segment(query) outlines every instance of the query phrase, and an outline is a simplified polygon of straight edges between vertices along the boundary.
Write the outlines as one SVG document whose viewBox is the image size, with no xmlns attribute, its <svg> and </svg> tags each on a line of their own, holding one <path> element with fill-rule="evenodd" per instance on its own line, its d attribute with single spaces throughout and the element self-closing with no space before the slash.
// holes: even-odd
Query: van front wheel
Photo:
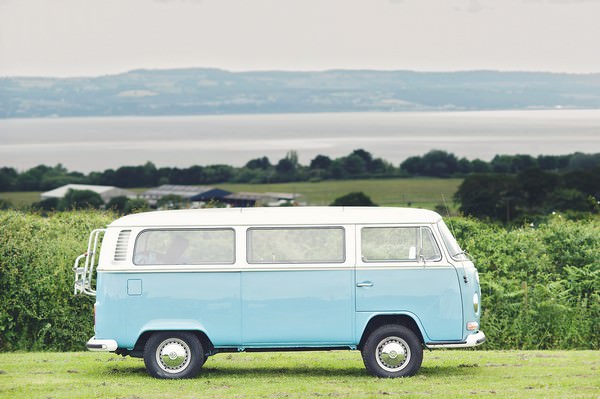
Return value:
<svg viewBox="0 0 600 399">
<path fill-rule="evenodd" d="M 367 339 L 362 349 L 362 356 L 365 366 L 369 373 L 375 376 L 385 378 L 406 377 L 414 375 L 419 369 L 421 365 L 423 356 L 423 350 L 420 341 L 414 332 L 408 328 L 400 325 L 384 325 L 371 333 Z"/>
<path fill-rule="evenodd" d="M 148 340 L 144 349 L 144 362 L 147 370 L 150 375 L 156 378 L 169 379 L 193 378 L 199 373 L 205 359 L 203 348 L 197 336 L 189 332 L 160 332 L 152 335 Z"/>
</svg>

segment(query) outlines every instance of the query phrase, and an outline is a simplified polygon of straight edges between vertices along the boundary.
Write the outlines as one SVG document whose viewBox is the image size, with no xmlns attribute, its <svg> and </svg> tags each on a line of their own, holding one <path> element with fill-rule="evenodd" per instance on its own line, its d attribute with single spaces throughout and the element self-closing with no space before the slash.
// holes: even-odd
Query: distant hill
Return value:
<svg viewBox="0 0 600 399">
<path fill-rule="evenodd" d="M 167 70 L 138 70 L 116 75 L 82 78 L 50 78 L 18 77 L 0 78 L 0 118 L 85 116 L 156 115 L 186 115 L 209 114 L 322 112 L 470 110 L 580 108 L 600 108 L 600 74 L 566 74 L 531 72 L 468 71 L 464 72 L 435 72 L 348 70 L 334 70 L 318 72 L 294 72 L 274 71 L 252 72 L 232 72 L 215 69 L 194 68 Z"/>
</svg>

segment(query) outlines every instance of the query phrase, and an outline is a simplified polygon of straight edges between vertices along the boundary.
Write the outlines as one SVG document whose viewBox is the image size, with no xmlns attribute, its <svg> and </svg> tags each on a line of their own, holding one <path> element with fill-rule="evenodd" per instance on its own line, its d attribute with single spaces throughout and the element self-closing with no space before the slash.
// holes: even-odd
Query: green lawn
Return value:
<svg viewBox="0 0 600 399">
<path fill-rule="evenodd" d="M 325 181 L 313 183 L 307 182 L 267 184 L 221 184 L 215 186 L 233 192 L 275 192 L 298 193 L 303 195 L 302 201 L 306 202 L 311 205 L 328 205 L 336 198 L 354 191 L 361 191 L 368 195 L 376 204 L 383 206 L 409 206 L 433 209 L 435 205 L 443 204 L 443 197 L 450 208 L 454 208 L 452 197 L 463 179 L 409 178 L 405 179 L 379 179 L 359 180 Z M 9 200 L 16 206 L 27 205 L 40 200 L 40 192 L 1 192 L 0 198 Z M 146 190 L 145 188 L 135 188 L 130 190 L 138 194 Z"/>
<path fill-rule="evenodd" d="M 334 397 L 378 398 L 387 397 L 418 398 L 426 397 L 447 398 L 600 398 L 600 351 L 451 351 L 427 352 L 420 372 L 412 378 L 390 380 L 374 378 L 366 374 L 358 351 L 219 354 L 208 359 L 200 375 L 196 379 L 175 381 L 157 380 L 146 375 L 142 360 L 101 353 L 0 353 L 0 398 L 259 398 L 301 398 Z"/>
</svg>

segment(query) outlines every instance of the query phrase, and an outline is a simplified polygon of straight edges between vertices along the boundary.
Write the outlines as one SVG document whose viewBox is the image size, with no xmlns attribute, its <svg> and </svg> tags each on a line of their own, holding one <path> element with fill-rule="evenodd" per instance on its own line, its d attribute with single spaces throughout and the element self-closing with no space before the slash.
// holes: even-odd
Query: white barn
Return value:
<svg viewBox="0 0 600 399">
<path fill-rule="evenodd" d="M 131 198 L 136 198 L 136 194 L 130 191 L 112 186 L 91 185 L 75 184 L 68 184 L 43 193 L 42 192 L 41 197 L 42 200 L 53 198 L 63 198 L 69 190 L 76 190 L 80 191 L 87 190 L 92 191 L 100 195 L 104 202 L 106 203 L 115 197 L 124 196 Z"/>
</svg>

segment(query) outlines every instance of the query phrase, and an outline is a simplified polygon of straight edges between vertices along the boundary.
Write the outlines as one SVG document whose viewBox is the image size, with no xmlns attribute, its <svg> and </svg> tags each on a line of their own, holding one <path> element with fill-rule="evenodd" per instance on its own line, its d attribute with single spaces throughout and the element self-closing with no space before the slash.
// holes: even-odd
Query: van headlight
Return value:
<svg viewBox="0 0 600 399">
<path fill-rule="evenodd" d="M 479 296 L 476 292 L 473 296 L 473 306 L 475 314 L 478 314 L 479 310 Z"/>
</svg>

